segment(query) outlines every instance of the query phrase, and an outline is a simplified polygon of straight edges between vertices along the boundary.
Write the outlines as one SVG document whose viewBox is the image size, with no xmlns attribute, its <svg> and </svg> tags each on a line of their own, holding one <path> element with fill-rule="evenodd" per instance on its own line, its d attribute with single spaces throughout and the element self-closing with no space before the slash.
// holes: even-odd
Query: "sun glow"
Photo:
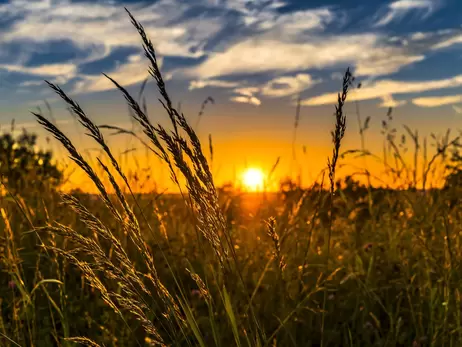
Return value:
<svg viewBox="0 0 462 347">
<path fill-rule="evenodd" d="M 244 187 L 248 190 L 251 191 L 259 191 L 263 190 L 265 177 L 261 169 L 255 168 L 249 168 L 244 171 L 244 172 L 242 176 L 243 182 Z"/>
</svg>

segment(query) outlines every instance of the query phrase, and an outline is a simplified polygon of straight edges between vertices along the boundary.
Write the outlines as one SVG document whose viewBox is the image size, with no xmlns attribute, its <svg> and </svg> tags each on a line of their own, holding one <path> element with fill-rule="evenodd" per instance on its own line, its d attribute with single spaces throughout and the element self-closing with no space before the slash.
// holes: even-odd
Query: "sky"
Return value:
<svg viewBox="0 0 462 347">
<path fill-rule="evenodd" d="M 42 134 L 30 112 L 38 107 L 45 111 L 44 100 L 50 103 L 54 117 L 66 133 L 86 149 L 94 147 L 43 80 L 48 80 L 58 85 L 78 102 L 96 123 L 132 127 L 123 97 L 101 73 L 109 75 L 136 95 L 148 73 L 140 39 L 125 11 L 124 6 L 143 24 L 157 51 L 169 93 L 205 141 L 211 133 L 214 146 L 213 170 L 219 184 L 232 180 L 247 166 L 261 167 L 266 173 L 280 156 L 277 178 L 298 173 L 309 183 L 325 165 L 331 151 L 330 134 L 334 120 L 332 116 L 343 73 L 349 66 L 362 87 L 351 91 L 347 105 L 348 127 L 343 149 L 356 148 L 359 144 L 356 105 L 360 108 L 361 118 L 372 117 L 366 139 L 368 148 L 380 152 L 383 140 L 379 130 L 388 108 L 392 106 L 396 128 L 402 133 L 402 123 L 418 130 L 421 135 L 442 134 L 449 128 L 456 134 L 462 122 L 462 1 L 458 0 L 213 0 L 100 1 L 68 0 L 0 0 L 0 125 L 7 130 L 13 118 L 17 126 Z M 152 78 L 144 90 L 152 122 L 165 122 L 166 116 L 159 106 Z M 122 140 L 108 134 L 109 142 L 121 152 L 139 144 L 127 139 Z M 199 123 L 197 117 L 202 103 L 209 95 L 216 102 L 208 104 Z M 294 119 L 298 97 L 301 105 L 299 125 L 294 138 Z M 153 169 L 156 179 L 162 181 L 169 175 L 161 170 Z M 137 159 L 151 168 L 151 160 L 139 154 Z"/>
</svg>

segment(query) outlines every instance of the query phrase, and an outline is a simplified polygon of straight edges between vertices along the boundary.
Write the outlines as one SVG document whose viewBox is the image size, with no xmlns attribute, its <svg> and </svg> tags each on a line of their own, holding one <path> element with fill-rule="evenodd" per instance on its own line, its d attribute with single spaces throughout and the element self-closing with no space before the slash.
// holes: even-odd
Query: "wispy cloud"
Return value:
<svg viewBox="0 0 462 347">
<path fill-rule="evenodd" d="M 314 80 L 311 75 L 307 74 L 298 74 L 294 76 L 285 76 L 276 78 L 270 81 L 263 87 L 261 91 L 263 95 L 271 97 L 279 97 L 292 95 L 303 91 L 309 88 L 322 81 L 318 80 Z"/>
<path fill-rule="evenodd" d="M 416 93 L 442 89 L 462 86 L 462 74 L 451 78 L 437 80 L 419 81 L 405 81 L 383 80 L 373 82 L 368 85 L 364 86 L 360 89 L 354 90 L 350 95 L 349 99 L 353 101 L 358 100 L 366 100 L 387 98 L 394 95 L 399 95 Z M 337 97 L 337 93 L 328 93 L 315 97 L 306 99 L 302 101 L 302 105 L 308 105 L 312 106 L 330 104 L 334 103 Z"/>
<path fill-rule="evenodd" d="M 387 95 L 382 97 L 382 103 L 378 105 L 380 106 L 378 107 L 389 108 L 396 108 L 403 105 L 407 104 L 407 101 L 405 100 L 398 100 L 394 99 L 392 95 Z"/>
<path fill-rule="evenodd" d="M 323 28 L 334 19 L 333 13 L 327 8 L 322 8 L 290 12 L 280 12 L 279 9 L 287 5 L 291 1 L 271 0 L 255 0 L 251 1 L 245 0 L 226 0 L 219 1 L 217 5 L 227 9 L 237 11 L 242 16 L 242 22 L 244 26 L 251 27 L 260 31 L 278 31 L 287 34 L 297 34 L 301 31 L 317 30 Z"/>
<path fill-rule="evenodd" d="M 230 100 L 231 100 L 238 103 L 245 103 L 252 104 L 258 106 L 261 104 L 261 100 L 254 96 L 250 96 L 240 95 L 241 96 L 236 96 L 231 98 Z"/>
<path fill-rule="evenodd" d="M 442 40 L 442 41 L 435 44 L 432 48 L 434 50 L 442 49 L 453 46 L 453 45 L 460 44 L 462 43 L 462 33 L 461 35 L 457 35 L 452 37 L 447 38 L 446 40 Z"/>
<path fill-rule="evenodd" d="M 30 67 L 30 66 L 13 65 L 7 64 L 0 64 L 0 68 L 12 72 L 19 72 L 24 74 L 28 74 L 38 76 L 60 76 L 63 78 L 70 78 L 75 76 L 76 72 L 76 66 L 72 64 L 48 64 L 37 66 Z"/>
<path fill-rule="evenodd" d="M 261 102 L 260 98 L 255 95 L 259 94 L 261 90 L 261 88 L 257 87 L 241 87 L 239 88 L 235 88 L 234 91 L 235 94 L 239 94 L 238 96 L 234 96 L 230 98 L 231 101 L 239 103 L 246 103 L 255 105 L 260 106 Z"/>
<path fill-rule="evenodd" d="M 412 103 L 418 106 L 425 107 L 435 107 L 454 104 L 462 102 L 462 95 L 451 95 L 449 96 L 442 96 L 428 97 L 424 97 L 416 98 L 412 100 Z"/>
<path fill-rule="evenodd" d="M 252 96 L 255 94 L 260 92 L 260 88 L 256 87 L 240 87 L 242 88 L 238 88 L 234 89 L 234 92 L 238 94 L 240 94 L 244 96 Z"/>
<path fill-rule="evenodd" d="M 230 100 L 241 103 L 249 103 L 257 105 L 261 105 L 261 97 L 264 96 L 273 98 L 276 97 L 281 97 L 293 95 L 301 92 L 321 82 L 320 80 L 314 80 L 310 74 L 297 74 L 294 76 L 283 76 L 275 78 L 259 86 L 254 85 L 252 86 L 240 86 L 233 89 L 233 92 L 239 96 L 233 96 Z M 209 80 L 207 85 L 214 85 L 220 87 L 236 86 L 238 84 L 234 82 L 221 81 L 217 80 Z M 202 83 L 199 87 L 203 87 Z"/>
<path fill-rule="evenodd" d="M 239 86 L 241 84 L 237 82 L 228 81 L 220 80 L 209 79 L 211 80 L 194 80 L 190 82 L 189 86 L 189 90 L 200 89 L 208 87 L 230 88 L 234 88 Z"/>
<path fill-rule="evenodd" d="M 44 81 L 40 80 L 36 80 L 38 81 L 29 81 L 21 82 L 19 85 L 19 86 L 24 87 L 41 86 L 44 85 Z"/>
<path fill-rule="evenodd" d="M 375 27 L 380 27 L 385 26 L 389 24 L 394 21 L 400 20 L 407 14 L 412 11 L 416 12 L 424 18 L 429 15 L 435 11 L 438 5 L 438 0 L 399 0 L 393 2 L 387 6 L 387 10 L 385 14 L 375 23 Z"/>
<path fill-rule="evenodd" d="M 197 67 L 191 69 L 187 73 L 192 76 L 198 76 L 206 78 L 236 74 L 276 71 L 283 72 L 329 67 L 353 63 L 357 66 L 356 73 L 360 75 L 384 75 L 399 71 L 402 67 L 424 59 L 422 54 L 412 52 L 405 46 L 387 44 L 383 38 L 377 34 L 357 34 L 355 35 L 339 35 L 323 37 L 312 37 L 303 42 L 276 40 L 260 37 L 256 37 L 239 42 L 232 46 L 223 52 L 211 53 L 208 59 Z"/>
<path fill-rule="evenodd" d="M 111 76 L 110 77 L 126 86 L 142 82 L 148 75 L 148 63 L 139 55 L 130 56 L 128 63 L 122 65 L 112 72 L 107 74 Z M 85 76 L 75 84 L 75 92 L 85 92 L 85 93 L 109 90 L 114 88 L 114 84 L 103 75 L 100 74 L 95 76 Z M 162 58 L 159 58 L 158 62 L 159 66 L 162 66 Z"/>
</svg>

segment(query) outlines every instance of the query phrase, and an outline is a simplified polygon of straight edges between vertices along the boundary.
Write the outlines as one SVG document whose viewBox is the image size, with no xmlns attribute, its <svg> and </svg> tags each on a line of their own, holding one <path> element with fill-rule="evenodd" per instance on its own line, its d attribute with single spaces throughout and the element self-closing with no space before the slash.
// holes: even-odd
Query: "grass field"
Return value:
<svg viewBox="0 0 462 347">
<path fill-rule="evenodd" d="M 392 189 L 359 183 L 352 178 L 337 180 L 336 171 L 345 155 L 375 156 L 365 148 L 344 154 L 341 144 L 348 123 L 343 108 L 355 79 L 348 70 L 345 74 L 333 120 L 332 153 L 322 179 L 310 188 L 303 188 L 292 182 L 283 183 L 278 193 L 243 193 L 236 189 L 215 187 L 203 147 L 185 117 L 172 105 L 157 64 L 154 48 L 137 21 L 131 18 L 140 35 L 171 126 L 167 129 L 151 123 L 144 109 L 124 88 L 113 81 L 130 106 L 133 119 L 143 128 L 143 142 L 169 167 L 172 179 L 182 187 L 182 194 L 137 193 L 108 146 L 102 133 L 75 101 L 57 86 L 49 84 L 72 110 L 88 134 L 98 143 L 103 153 L 96 168 L 91 166 L 69 139 L 49 120 L 39 113 L 34 113 L 40 124 L 57 139 L 78 167 L 93 181 L 99 194 L 62 193 L 49 184 L 33 185 L 34 177 L 28 177 L 30 185 L 14 185 L 3 178 L 0 205 L 0 346 L 72 346 L 78 344 L 93 346 L 389 346 L 462 346 L 461 290 L 462 230 L 460 199 L 462 186 L 454 173 L 442 187 L 432 187 L 432 178 L 453 172 L 446 165 L 450 163 L 452 149 L 458 149 L 458 138 L 435 138 L 437 149 L 427 157 L 426 144 L 409 128 L 405 134 L 416 154 L 409 164 L 402 156 L 403 143 L 393 130 L 391 109 L 383 126 L 386 146 L 390 151 L 382 159 L 384 170 L 382 180 L 401 183 Z M 368 120 L 360 120 L 361 136 L 367 129 Z M 373 178 L 365 168 L 362 173 L 369 183 Z"/>
</svg>

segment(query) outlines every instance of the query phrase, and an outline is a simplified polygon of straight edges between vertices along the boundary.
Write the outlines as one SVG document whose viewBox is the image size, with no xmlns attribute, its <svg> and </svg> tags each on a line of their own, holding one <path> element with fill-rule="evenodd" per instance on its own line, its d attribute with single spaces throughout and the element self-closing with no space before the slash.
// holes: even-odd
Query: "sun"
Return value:
<svg viewBox="0 0 462 347">
<path fill-rule="evenodd" d="M 247 168 L 243 173 L 242 177 L 244 186 L 250 191 L 256 191 L 263 190 L 264 186 L 264 181 L 265 177 L 263 171 L 257 168 Z"/>
</svg>

